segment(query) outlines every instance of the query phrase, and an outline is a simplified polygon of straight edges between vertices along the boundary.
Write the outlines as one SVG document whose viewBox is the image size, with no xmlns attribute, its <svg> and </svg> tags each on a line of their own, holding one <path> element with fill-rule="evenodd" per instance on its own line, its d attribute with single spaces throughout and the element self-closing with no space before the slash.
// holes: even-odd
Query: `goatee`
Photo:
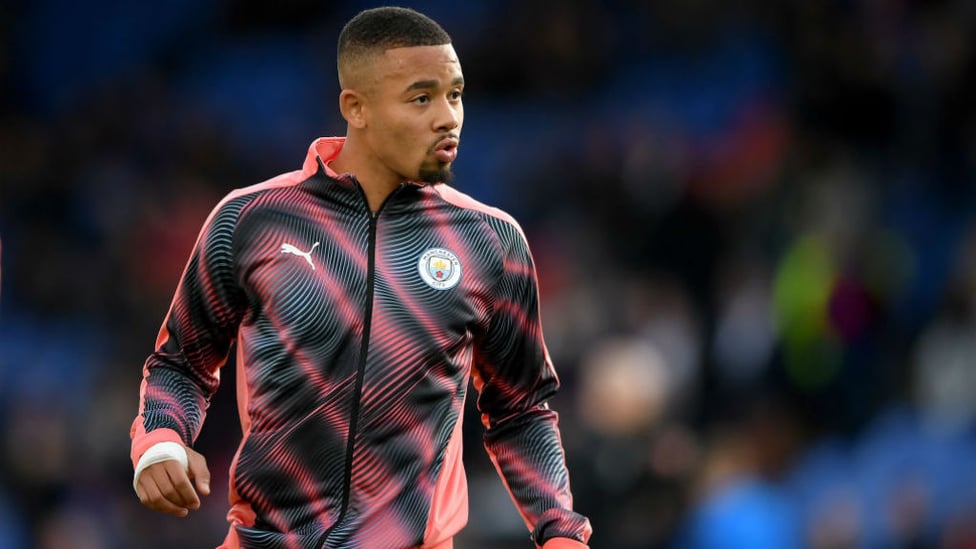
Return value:
<svg viewBox="0 0 976 549">
<path fill-rule="evenodd" d="M 454 176 L 452 171 L 450 165 L 444 165 L 437 169 L 427 169 L 421 168 L 419 175 L 419 181 L 430 184 L 441 183 L 449 183 L 453 181 Z"/>
</svg>

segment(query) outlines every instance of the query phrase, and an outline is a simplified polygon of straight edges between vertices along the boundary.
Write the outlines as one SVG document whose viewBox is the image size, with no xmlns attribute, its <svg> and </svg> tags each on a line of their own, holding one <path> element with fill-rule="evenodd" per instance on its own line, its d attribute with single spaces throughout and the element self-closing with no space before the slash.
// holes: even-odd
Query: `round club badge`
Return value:
<svg viewBox="0 0 976 549">
<path fill-rule="evenodd" d="M 422 254 L 418 263 L 418 268 L 421 278 L 431 287 L 438 290 L 447 290 L 457 285 L 461 277 L 461 264 L 456 255 L 444 248 L 432 248 Z"/>
</svg>

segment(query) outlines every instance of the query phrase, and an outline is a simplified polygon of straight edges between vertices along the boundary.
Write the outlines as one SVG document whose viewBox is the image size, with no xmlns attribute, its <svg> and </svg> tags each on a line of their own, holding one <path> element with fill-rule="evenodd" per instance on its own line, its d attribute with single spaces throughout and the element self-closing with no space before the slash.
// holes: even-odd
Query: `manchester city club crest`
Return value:
<svg viewBox="0 0 976 549">
<path fill-rule="evenodd" d="M 461 264 L 457 256 L 448 250 L 441 248 L 432 248 L 423 253 L 418 263 L 418 268 L 421 278 L 431 287 L 438 290 L 447 290 L 457 285 L 461 277 Z"/>
</svg>

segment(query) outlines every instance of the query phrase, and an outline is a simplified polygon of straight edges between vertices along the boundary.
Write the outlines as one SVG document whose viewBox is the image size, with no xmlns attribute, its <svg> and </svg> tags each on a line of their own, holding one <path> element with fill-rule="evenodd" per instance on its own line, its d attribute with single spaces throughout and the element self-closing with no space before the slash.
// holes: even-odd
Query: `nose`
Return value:
<svg viewBox="0 0 976 549">
<path fill-rule="evenodd" d="M 460 127 L 463 117 L 463 108 L 460 103 L 453 103 L 447 100 L 441 101 L 441 107 L 438 111 L 435 120 L 435 131 L 441 133 L 455 130 Z"/>
</svg>

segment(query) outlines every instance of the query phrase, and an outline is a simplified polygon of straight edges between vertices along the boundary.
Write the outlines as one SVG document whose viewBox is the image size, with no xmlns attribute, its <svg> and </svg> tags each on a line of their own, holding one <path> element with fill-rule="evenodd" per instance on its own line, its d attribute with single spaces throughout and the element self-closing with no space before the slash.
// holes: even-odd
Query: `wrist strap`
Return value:
<svg viewBox="0 0 976 549">
<path fill-rule="evenodd" d="M 160 442 L 152 446 L 140 457 L 135 470 L 133 484 L 133 489 L 135 490 L 139 480 L 140 475 L 143 470 L 154 464 L 170 460 L 175 460 L 180 462 L 184 469 L 188 471 L 188 459 L 186 451 L 183 445 L 175 442 L 167 441 L 165 442 Z"/>
</svg>

